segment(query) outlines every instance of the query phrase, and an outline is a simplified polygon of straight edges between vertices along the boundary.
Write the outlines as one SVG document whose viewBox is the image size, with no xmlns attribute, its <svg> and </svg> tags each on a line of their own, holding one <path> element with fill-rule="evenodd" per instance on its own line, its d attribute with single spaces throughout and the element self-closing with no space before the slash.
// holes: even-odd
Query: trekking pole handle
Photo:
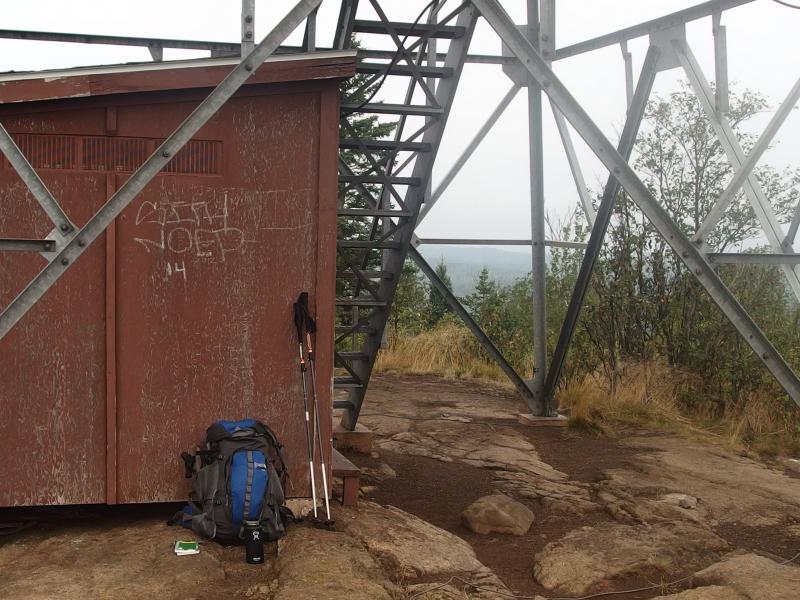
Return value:
<svg viewBox="0 0 800 600">
<path fill-rule="evenodd" d="M 311 335 L 309 331 L 306 331 L 306 343 L 308 359 L 312 362 L 314 359 L 314 352 L 311 339 Z"/>
<path fill-rule="evenodd" d="M 304 292 L 299 295 L 298 301 L 294 303 L 293 307 L 294 311 L 294 322 L 297 333 L 298 341 L 302 346 L 306 322 L 307 306 L 307 292 Z"/>
</svg>

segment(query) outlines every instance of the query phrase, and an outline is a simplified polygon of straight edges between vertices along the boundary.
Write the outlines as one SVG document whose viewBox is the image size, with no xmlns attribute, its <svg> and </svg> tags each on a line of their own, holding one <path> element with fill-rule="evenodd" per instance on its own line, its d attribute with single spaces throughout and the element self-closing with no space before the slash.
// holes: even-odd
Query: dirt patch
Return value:
<svg viewBox="0 0 800 600">
<path fill-rule="evenodd" d="M 488 464 L 467 464 L 458 440 L 464 437 L 497 442 L 514 434 L 527 441 L 529 450 L 545 465 L 569 477 L 560 481 L 554 473 L 539 469 L 531 481 L 562 486 L 556 493 L 564 493 L 566 487 L 600 484 L 599 491 L 620 492 L 618 501 L 649 510 L 641 511 L 645 522 L 651 517 L 668 520 L 669 510 L 653 502 L 663 493 L 672 491 L 700 496 L 703 510 L 680 518 L 731 517 L 722 497 L 730 499 L 736 476 L 727 474 L 733 468 L 764 479 L 765 488 L 778 484 L 762 465 L 746 464 L 723 450 L 705 446 L 692 447 L 689 463 L 709 478 L 688 482 L 683 475 L 683 455 L 689 452 L 686 441 L 671 435 L 626 428 L 608 437 L 581 436 L 562 428 L 530 427 L 519 424 L 515 417 L 522 409 L 519 400 L 507 389 L 473 382 L 453 381 L 427 376 L 383 376 L 373 379 L 363 421 L 377 433 L 380 459 L 352 455 L 354 463 L 375 469 L 383 462 L 396 471 L 397 477 L 366 483 L 371 487 L 368 497 L 382 504 L 395 505 L 458 536 L 471 544 L 478 558 L 518 594 L 553 596 L 535 582 L 532 575 L 533 557 L 546 546 L 578 528 L 612 522 L 603 494 L 591 492 L 602 508 L 573 514 L 549 509 L 544 501 L 510 492 L 533 510 L 537 518 L 526 536 L 480 535 L 467 530 L 460 522 L 460 512 L 478 497 L 498 491 L 497 481 L 520 466 Z M 692 574 L 679 568 L 625 573 L 596 585 L 589 593 L 625 590 L 673 580 Z M 770 526 L 758 531 L 739 530 L 738 539 L 731 531 L 717 530 L 718 534 L 735 547 L 754 548 L 759 535 L 765 536 L 762 546 L 786 548 L 792 536 Z M 665 588 L 624 595 L 628 598 L 652 598 L 669 591 Z M 754 488 L 751 500 L 762 503 L 762 494 Z M 788 506 L 780 508 L 784 521 L 791 513 Z M 406 445 L 392 444 L 397 439 Z M 701 468 L 708 461 L 708 471 Z"/>
<path fill-rule="evenodd" d="M 600 437 L 586 436 L 574 433 L 565 427 L 532 427 L 515 423 L 511 426 L 533 444 L 543 461 L 568 475 L 571 480 L 593 483 L 606 479 L 605 470 L 636 466 L 638 457 L 646 453 L 660 452 L 659 448 L 642 446 L 630 446 L 624 442 L 632 438 L 645 439 L 658 435 L 630 428 L 617 432 L 614 436 Z"/>
<path fill-rule="evenodd" d="M 520 595 L 549 594 L 547 590 L 535 582 L 532 576 L 533 556 L 548 543 L 559 539 L 577 527 L 611 521 L 603 513 L 596 513 L 588 517 L 568 516 L 543 509 L 538 503 L 526 503 L 534 511 L 536 518 L 528 534 L 522 536 L 500 535 L 482 535 L 471 532 L 461 524 L 460 513 L 475 500 L 494 491 L 491 484 L 493 477 L 492 471 L 454 462 L 450 463 L 428 458 L 404 455 L 382 450 L 379 459 L 355 453 L 347 453 L 348 458 L 359 467 L 377 470 L 382 462 L 391 465 L 398 477 L 383 480 L 366 497 L 380 504 L 395 506 L 431 523 L 467 541 L 476 553 L 478 560 L 491 569 L 511 590 Z M 653 580 L 642 574 L 615 581 L 613 586 L 607 586 L 601 591 L 638 588 L 649 585 Z M 657 596 L 660 591 L 654 590 L 625 596 L 631 599 L 645 599 Z"/>
<path fill-rule="evenodd" d="M 715 533 L 737 548 L 749 551 L 759 552 L 773 557 L 777 560 L 788 560 L 800 552 L 800 520 L 791 518 L 785 523 L 768 526 L 753 526 L 729 524 L 720 525 L 714 528 Z"/>
</svg>

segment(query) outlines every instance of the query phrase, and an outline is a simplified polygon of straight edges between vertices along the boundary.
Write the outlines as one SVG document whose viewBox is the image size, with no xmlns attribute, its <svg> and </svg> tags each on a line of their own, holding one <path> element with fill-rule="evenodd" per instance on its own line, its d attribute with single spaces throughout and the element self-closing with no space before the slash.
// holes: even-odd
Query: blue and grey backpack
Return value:
<svg viewBox="0 0 800 600">
<path fill-rule="evenodd" d="M 238 421 L 217 421 L 207 429 L 205 446 L 193 455 L 186 452 L 182 454 L 187 477 L 194 477 L 189 503 L 172 519 L 204 537 L 225 544 L 243 544 L 244 521 L 260 521 L 265 541 L 273 541 L 284 535 L 291 512 L 285 507 L 284 488 L 288 475 L 282 446 L 273 432 L 264 424 L 252 418 Z"/>
</svg>

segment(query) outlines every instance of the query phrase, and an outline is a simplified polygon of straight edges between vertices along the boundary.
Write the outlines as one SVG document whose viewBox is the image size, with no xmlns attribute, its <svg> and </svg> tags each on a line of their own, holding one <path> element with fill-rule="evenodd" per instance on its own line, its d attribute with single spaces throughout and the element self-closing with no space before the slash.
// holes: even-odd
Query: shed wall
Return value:
<svg viewBox="0 0 800 600">
<path fill-rule="evenodd" d="M 303 418 L 292 305 L 300 291 L 308 291 L 320 322 L 317 383 L 325 439 L 330 440 L 333 315 L 335 256 L 338 93 L 336 80 L 247 87 L 229 101 L 161 175 L 151 182 L 109 229 L 0 343 L 0 403 L 7 415 L 0 423 L 0 505 L 167 501 L 183 499 L 188 491 L 178 453 L 193 448 L 213 419 L 255 417 L 271 425 L 286 446 L 291 472 L 289 495 L 308 495 Z M 204 97 L 204 91 L 184 90 L 0 107 L 0 117 L 72 219 L 80 226 Z M 0 217 L 4 237 L 45 237 L 50 229 L 39 206 L 26 194 L 15 172 L 6 164 L 0 171 Z M 0 254 L 0 303 L 6 305 L 45 263 L 39 255 Z"/>
</svg>

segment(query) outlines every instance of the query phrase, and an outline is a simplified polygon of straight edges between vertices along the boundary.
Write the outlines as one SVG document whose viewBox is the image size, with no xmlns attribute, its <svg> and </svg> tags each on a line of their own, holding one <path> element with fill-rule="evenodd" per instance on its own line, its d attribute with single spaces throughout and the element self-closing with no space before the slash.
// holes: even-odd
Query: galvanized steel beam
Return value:
<svg viewBox="0 0 800 600">
<path fill-rule="evenodd" d="M 19 176 L 55 226 L 64 237 L 74 231 L 75 227 L 54 197 L 20 150 L 4 126 L 0 123 L 0 149 Z"/>
<path fill-rule="evenodd" d="M 591 280 L 593 270 L 599 255 L 612 214 L 619 186 L 618 180 L 611 173 L 606 183 L 594 225 L 591 230 L 587 246 L 558 337 L 545 387 L 545 394 L 552 400 L 556 392 L 566 358 Z M 652 45 L 647 52 L 639 79 L 628 110 L 626 121 L 617 148 L 619 153 L 626 161 L 630 158 L 658 70 L 660 50 Z"/>
<path fill-rule="evenodd" d="M 725 117 L 716 113 L 713 93 L 697 61 L 686 43 L 674 40 L 672 46 L 689 80 L 690 84 L 714 129 L 718 139 L 730 163 L 734 170 L 741 170 L 745 162 L 745 156 L 734 131 Z M 782 228 L 766 195 L 756 177 L 750 172 L 744 182 L 744 189 L 755 214 L 768 241 L 775 252 L 794 251 L 792 247 L 783 245 L 785 238 Z M 800 301 L 800 277 L 792 265 L 783 265 L 782 269 L 796 298 Z"/>
<path fill-rule="evenodd" d="M 588 188 L 585 181 L 566 121 L 560 111 L 551 103 L 551 107 L 557 127 L 567 159 L 568 163 L 579 198 L 580 204 L 589 225 L 592 226 L 596 218 L 596 214 Z"/>
<path fill-rule="evenodd" d="M 241 19 L 241 39 L 240 56 L 243 58 L 252 52 L 254 47 L 255 15 L 255 0 L 242 0 Z"/>
<path fill-rule="evenodd" d="M 602 48 L 671 28 L 696 20 L 710 16 L 717 12 L 724 11 L 754 1 L 752 0 L 713 0 L 623 29 L 557 49 L 555 53 L 555 60 L 559 60 Z"/>
<path fill-rule="evenodd" d="M 623 40 L 620 44 L 621 51 L 623 59 L 625 79 L 626 99 L 626 107 L 630 107 L 633 97 L 634 92 L 632 54 L 628 49 L 627 40 Z"/>
<path fill-rule="evenodd" d="M 428 279 L 433 287 L 439 292 L 449 307 L 464 323 L 487 353 L 500 367 L 526 402 L 537 415 L 543 412 L 543 407 L 536 399 L 526 383 L 509 363 L 498 349 L 452 292 L 439 277 L 436 272 L 413 246 L 409 251 L 409 255 Z"/>
<path fill-rule="evenodd" d="M 785 238 L 782 243 L 782 247 L 791 247 L 795 240 L 797 232 L 800 227 L 800 201 L 795 208 L 794 214 Z"/>
<path fill-rule="evenodd" d="M 729 92 L 726 27 L 721 24 L 721 20 L 722 14 L 720 10 L 712 14 L 712 29 L 714 40 L 715 76 L 715 92 L 716 110 L 719 115 L 729 112 Z"/>
<path fill-rule="evenodd" d="M 800 79 L 799 77 L 786 98 L 771 118 L 763 133 L 734 174 L 731 180 L 715 202 L 695 234 L 693 240 L 702 242 L 724 215 L 725 211 L 740 190 L 746 179 L 750 178 L 754 168 L 763 154 L 769 147 L 776 134 L 800 98 Z"/>
<path fill-rule="evenodd" d="M 47 253 L 56 251 L 56 244 L 55 240 L 43 239 L 44 240 L 36 239 L 0 238 L 0 252 L 4 251 L 27 252 L 45 252 Z"/>
<path fill-rule="evenodd" d="M 0 340 L 4 337 L 7 333 L 102 233 L 137 195 L 240 87 L 261 64 L 272 54 L 282 41 L 300 25 L 310 12 L 320 4 L 322 0 L 299 0 L 294 7 L 256 47 L 198 106 L 184 121 L 132 175 L 89 221 L 85 224 L 54 258 L 12 302 L 0 315 Z"/>
<path fill-rule="evenodd" d="M 520 87 L 514 83 L 473 138 L 431 194 L 430 198 L 421 209 L 417 224 L 421 223 L 429 212 L 457 175 L 492 128 L 502 114 L 519 91 Z"/>
<path fill-rule="evenodd" d="M 767 265 L 800 264 L 800 254 L 779 254 L 767 253 L 763 254 L 749 253 L 709 253 L 707 256 L 710 262 L 717 264 L 750 264 Z"/>
<path fill-rule="evenodd" d="M 500 246 L 531 246 L 532 241 L 529 239 L 488 239 L 466 238 L 417 238 L 414 243 L 414 246 L 427 245 L 477 245 Z M 575 249 L 585 249 L 588 245 L 582 242 L 578 242 L 555 240 L 544 240 L 544 246 Z"/>
<path fill-rule="evenodd" d="M 158 38 L 101 35 L 13 30 L 2 29 L 0 33 L 0 39 L 8 39 L 73 43 L 142 47 L 160 49 L 168 48 L 173 49 L 198 50 L 206 50 L 217 53 L 238 54 L 240 50 L 240 44 L 214 41 L 170 39 Z"/>
<path fill-rule="evenodd" d="M 712 266 L 660 205 L 624 158 L 609 141 L 529 42 L 517 29 L 510 18 L 496 0 L 472 0 L 489 23 L 530 73 L 539 83 L 604 165 L 611 171 L 621 185 L 698 281 L 791 398 L 800 406 L 800 380 L 783 358 L 717 275 Z"/>
<path fill-rule="evenodd" d="M 528 105 L 529 176 L 530 186 L 531 252 L 531 268 L 533 361 L 534 365 L 533 377 L 530 384 L 535 400 L 533 404 L 529 403 L 533 415 L 550 416 L 551 409 L 543 393 L 547 368 L 546 265 L 545 229 L 546 225 L 544 187 L 542 101 L 542 90 L 536 78 L 531 78 L 527 85 Z M 539 48 L 542 39 L 554 35 L 554 0 L 543 0 L 543 18 L 540 23 L 539 0 L 527 0 L 527 40 L 529 46 Z M 516 28 L 519 37 L 526 37 Z"/>
</svg>

